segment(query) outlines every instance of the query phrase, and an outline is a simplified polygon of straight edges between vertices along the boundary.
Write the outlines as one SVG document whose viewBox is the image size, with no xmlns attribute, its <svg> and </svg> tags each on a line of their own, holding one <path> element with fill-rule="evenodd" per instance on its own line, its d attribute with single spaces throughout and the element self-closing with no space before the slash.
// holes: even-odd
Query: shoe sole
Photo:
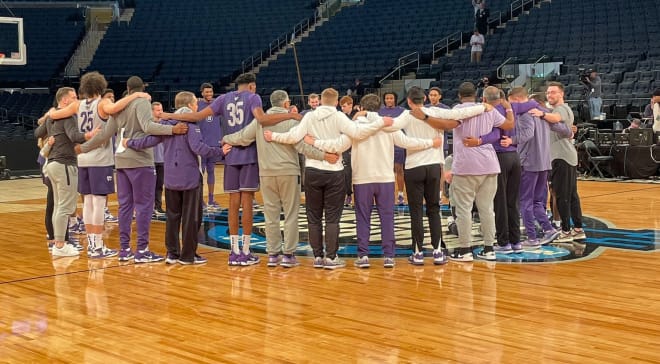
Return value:
<svg viewBox="0 0 660 364">
<path fill-rule="evenodd" d="M 323 266 L 324 269 L 332 270 L 336 269 L 343 268 L 346 266 L 344 265 L 338 265 L 334 266 Z"/>
<path fill-rule="evenodd" d="M 285 268 L 291 268 L 295 267 L 299 265 L 299 263 L 292 264 L 288 263 L 286 264 L 281 264 L 279 265 Z"/>
<path fill-rule="evenodd" d="M 439 260 L 435 260 L 434 258 L 433 263 L 435 265 L 443 265 L 448 263 L 448 259 Z"/>
</svg>

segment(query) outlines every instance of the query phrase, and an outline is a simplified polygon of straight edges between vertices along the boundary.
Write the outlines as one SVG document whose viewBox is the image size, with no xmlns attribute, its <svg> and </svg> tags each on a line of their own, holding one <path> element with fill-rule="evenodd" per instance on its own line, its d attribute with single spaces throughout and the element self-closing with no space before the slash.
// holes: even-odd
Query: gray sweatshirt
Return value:
<svg viewBox="0 0 660 364">
<path fill-rule="evenodd" d="M 96 136 L 81 146 L 82 151 L 86 152 L 98 147 L 119 132 L 119 136 L 116 141 L 118 149 L 122 138 L 127 139 L 138 139 L 150 135 L 172 135 L 172 126 L 159 124 L 153 122 L 150 102 L 144 98 L 139 98 L 129 103 L 126 108 L 109 119 L 101 133 Z M 154 167 L 153 148 L 148 148 L 141 150 L 135 150 L 128 148 L 125 151 L 115 154 L 115 164 L 116 168 Z M 123 135 L 120 134 L 123 129 Z"/>
<path fill-rule="evenodd" d="M 288 176 L 292 175 L 299 176 L 300 172 L 299 162 L 297 154 L 298 152 L 303 154 L 310 159 L 323 160 L 325 153 L 318 149 L 306 144 L 302 141 L 292 145 L 268 142 L 264 139 L 263 130 L 269 130 L 276 132 L 286 132 L 298 124 L 297 120 L 289 119 L 272 126 L 263 127 L 254 119 L 250 124 L 240 131 L 223 137 L 223 142 L 233 145 L 238 145 L 247 146 L 256 140 L 259 171 L 259 176 Z M 288 113 L 287 109 L 279 107 L 273 107 L 267 111 L 267 114 Z"/>
<path fill-rule="evenodd" d="M 66 165 L 77 165 L 77 157 L 74 148 L 74 144 L 85 143 L 85 135 L 78 130 L 77 122 L 73 116 L 65 119 L 61 119 L 54 121 L 49 118 L 34 131 L 35 137 L 44 139 L 52 135 L 55 138 L 55 142 L 51 148 L 48 158 L 48 162 L 56 161 Z"/>
</svg>

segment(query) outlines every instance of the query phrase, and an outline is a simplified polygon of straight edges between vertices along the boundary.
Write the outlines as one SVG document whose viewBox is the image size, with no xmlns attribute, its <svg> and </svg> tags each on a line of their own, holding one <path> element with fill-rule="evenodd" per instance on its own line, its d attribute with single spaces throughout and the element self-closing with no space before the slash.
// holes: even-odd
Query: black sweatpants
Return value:
<svg viewBox="0 0 660 364">
<path fill-rule="evenodd" d="M 440 191 L 440 182 L 441 164 L 431 164 L 404 170 L 404 178 L 410 214 L 412 238 L 414 251 L 423 251 L 424 229 L 423 219 L 424 201 L 426 201 L 426 212 L 429 228 L 431 235 L 431 243 L 434 249 L 438 249 L 440 241 L 442 240 L 442 229 L 440 215 L 440 203 L 439 199 Z"/>
<path fill-rule="evenodd" d="M 198 243 L 198 233 L 201 225 L 202 217 L 202 182 L 200 177 L 200 183 L 198 187 L 187 190 L 171 190 L 165 187 L 165 200 L 167 205 L 166 216 L 166 246 L 168 254 L 179 257 L 180 260 L 193 263 Z M 181 245 L 178 234 L 181 227 L 182 244 Z"/>
<path fill-rule="evenodd" d="M 338 248 L 339 222 L 343 209 L 343 204 L 346 192 L 345 187 L 343 170 L 339 171 L 330 171 L 313 168 L 305 168 L 305 185 L 306 213 L 308 222 L 309 238 L 309 242 L 315 257 L 324 257 L 323 246 L 324 237 L 322 221 L 325 214 L 325 257 L 332 259 L 336 257 Z"/>
<path fill-rule="evenodd" d="M 562 159 L 556 159 L 552 161 L 552 169 L 550 173 L 550 178 L 553 190 L 556 196 L 557 206 L 561 219 L 562 231 L 567 232 L 571 230 L 571 218 L 575 228 L 582 228 L 582 215 L 579 197 L 577 191 L 577 175 L 576 166 L 572 166 Z"/>
<path fill-rule="evenodd" d="M 497 190 L 494 199 L 494 206 L 496 230 L 497 245 L 504 246 L 508 243 L 514 244 L 520 242 L 520 218 L 519 203 L 521 172 L 521 166 L 518 151 L 497 153 L 501 171 L 497 179 Z"/>
</svg>

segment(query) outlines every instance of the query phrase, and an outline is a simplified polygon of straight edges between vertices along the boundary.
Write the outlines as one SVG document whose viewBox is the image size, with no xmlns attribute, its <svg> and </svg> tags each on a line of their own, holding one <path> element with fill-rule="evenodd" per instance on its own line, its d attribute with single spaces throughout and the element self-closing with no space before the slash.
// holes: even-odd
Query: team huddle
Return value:
<svg viewBox="0 0 660 364">
<path fill-rule="evenodd" d="M 329 87 L 320 94 L 320 105 L 303 115 L 291 111 L 291 102 L 285 90 L 272 91 L 270 98 L 271 108 L 264 112 L 253 73 L 242 74 L 236 79 L 237 89 L 213 99 L 202 84 L 202 100 L 186 90 L 175 95 L 175 113 L 153 112 L 141 78 L 131 77 L 127 83 L 128 95 L 117 102 L 101 97 L 108 84 L 100 73 L 92 72 L 82 76 L 79 101 L 73 89 L 61 89 L 55 97 L 59 108 L 50 110 L 35 133 L 49 148 L 44 170 L 45 179 L 52 185 L 52 220 L 49 232 L 53 257 L 78 255 L 81 248 L 67 233 L 67 221 L 75 211 L 78 192 L 83 196 L 83 219 L 86 223 L 88 258 L 101 259 L 117 256 L 120 261 L 202 264 L 207 260 L 197 253 L 197 234 L 203 217 L 203 170 L 209 173 L 209 209 L 217 206 L 213 200 L 214 164 L 221 157 L 224 161 L 224 192 L 229 194 L 228 218 L 230 243 L 229 266 L 247 266 L 260 263 L 260 257 L 250 251 L 254 193 L 262 191 L 268 266 L 294 267 L 300 264 L 294 254 L 299 242 L 298 215 L 303 185 L 310 242 L 314 268 L 335 269 L 347 266 L 338 255 L 339 221 L 348 195 L 355 207 L 358 252 L 355 267 L 368 268 L 372 208 L 377 210 L 380 225 L 384 268 L 395 267 L 394 208 L 398 175 L 402 174 L 409 208 L 413 254 L 407 259 L 413 265 L 424 265 L 424 214 L 428 220 L 432 249 L 427 254 L 437 266 L 451 260 L 466 262 L 473 261 L 471 236 L 473 207 L 478 211 L 485 246 L 476 257 L 495 261 L 496 253 L 513 254 L 558 240 L 584 239 L 576 180 L 577 153 L 572 143 L 573 112 L 563 102 L 563 85 L 554 83 L 548 84 L 548 104 L 531 99 L 524 88 L 513 88 L 507 98 L 497 87 L 487 87 L 478 103 L 475 86 L 467 81 L 458 88 L 461 103 L 452 109 L 426 104 L 427 94 L 419 87 L 410 87 L 405 98 L 410 109 L 392 114 L 382 113 L 380 96 L 368 94 L 359 99 L 360 112 L 346 108 L 337 91 Z M 162 148 L 166 210 L 165 257 L 149 251 L 149 226 L 156 196 L 157 174 L 153 149 Z M 446 130 L 453 130 L 452 168 L 444 168 L 460 244 L 450 253 L 442 238 L 440 203 Z M 114 193 L 113 167 L 115 171 L 119 209 L 120 250 L 109 249 L 103 241 L 103 215 L 108 194 Z M 549 181 L 561 224 L 561 230 L 554 228 L 546 214 Z M 136 218 L 137 250 L 130 248 L 131 223 Z M 528 238 L 521 240 L 520 215 Z M 305 157 L 302 174 L 299 153 Z M 280 228 L 281 213 L 284 217 L 283 235 Z"/>
</svg>

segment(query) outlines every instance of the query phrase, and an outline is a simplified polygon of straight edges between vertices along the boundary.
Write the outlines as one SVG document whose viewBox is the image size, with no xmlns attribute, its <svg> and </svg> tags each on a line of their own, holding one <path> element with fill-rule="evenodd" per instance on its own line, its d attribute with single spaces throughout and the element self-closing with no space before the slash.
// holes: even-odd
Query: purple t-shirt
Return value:
<svg viewBox="0 0 660 364">
<path fill-rule="evenodd" d="M 201 120 L 197 123 L 201 131 L 202 135 L 202 139 L 204 143 L 210 146 L 220 146 L 220 141 L 222 138 L 222 132 L 219 115 L 214 114 L 214 115 L 209 116 L 205 119 Z M 207 102 L 204 98 L 198 101 L 198 111 L 200 111 L 211 105 L 214 100 L 211 100 L 211 102 Z"/>
<path fill-rule="evenodd" d="M 213 110 L 213 115 L 221 115 L 221 129 L 222 135 L 228 135 L 239 131 L 244 128 L 252 122 L 254 118 L 252 111 L 256 108 L 262 108 L 261 96 L 248 91 L 233 91 L 216 98 L 209 107 Z M 225 156 L 225 165 L 243 165 L 257 163 L 257 155 L 256 144 L 253 143 L 246 147 L 236 146 Z"/>
<path fill-rule="evenodd" d="M 477 147 L 466 147 L 462 142 L 464 138 L 469 137 L 477 138 L 490 132 L 495 127 L 501 126 L 505 121 L 505 117 L 500 114 L 496 109 L 471 118 L 463 120 L 461 125 L 457 126 L 454 130 L 453 159 L 452 172 L 456 175 L 483 175 L 496 174 L 500 173 L 500 169 L 499 162 L 492 144 L 483 144 Z M 463 108 L 476 105 L 474 102 L 465 102 L 454 107 L 457 108 Z"/>
</svg>

